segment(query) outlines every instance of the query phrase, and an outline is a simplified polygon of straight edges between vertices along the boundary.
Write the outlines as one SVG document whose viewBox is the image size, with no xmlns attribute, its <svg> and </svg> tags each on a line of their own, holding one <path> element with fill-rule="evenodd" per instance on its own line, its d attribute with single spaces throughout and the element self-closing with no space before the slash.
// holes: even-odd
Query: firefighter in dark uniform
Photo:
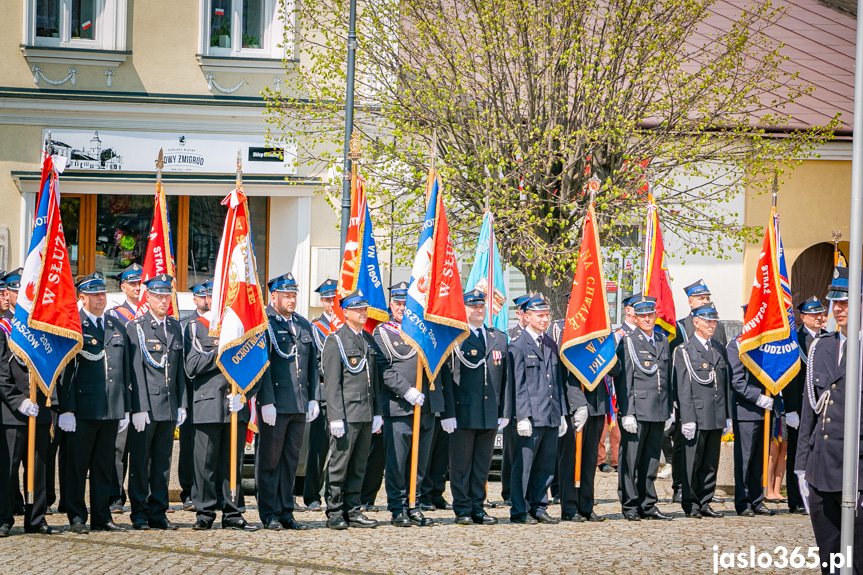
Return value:
<svg viewBox="0 0 863 575">
<path fill-rule="evenodd" d="M 756 515 L 773 515 L 774 511 L 764 505 L 764 494 L 762 486 L 763 472 L 763 451 L 764 447 L 763 434 L 765 409 L 773 412 L 772 417 L 780 417 L 779 403 L 766 395 L 765 387 L 747 367 L 740 360 L 739 337 L 732 340 L 727 347 L 727 356 L 731 371 L 731 411 L 734 439 L 735 509 L 738 515 L 749 517 Z M 747 305 L 743 305 L 744 317 Z"/>
<path fill-rule="evenodd" d="M 368 318 L 368 303 L 360 291 L 354 291 L 341 300 L 341 305 L 347 322 L 325 340 L 321 361 L 324 377 L 324 391 L 327 402 L 331 453 L 327 474 L 327 527 L 339 530 L 351 527 L 373 528 L 378 526 L 378 521 L 367 518 L 360 510 L 360 496 L 372 434 L 380 429 L 383 423 L 380 416 L 379 383 L 376 346 L 372 337 L 362 329 Z"/>
<path fill-rule="evenodd" d="M 501 431 L 503 444 L 502 449 L 501 476 L 501 496 L 505 503 L 509 504 L 511 501 L 510 480 L 512 471 L 514 436 L 515 431 L 513 426 L 507 425 Z M 530 298 L 527 293 L 517 297 L 512 300 L 515 307 L 516 318 L 518 323 L 507 330 L 508 341 L 511 342 L 519 336 L 526 326 L 526 322 L 524 314 L 520 306 Z"/>
<path fill-rule="evenodd" d="M 320 415 L 309 424 L 309 430 L 303 494 L 304 503 L 309 511 L 322 511 L 321 497 L 324 481 L 324 467 L 329 449 L 329 435 L 326 404 L 323 388 L 319 384 L 316 399 L 319 403 Z M 335 328 L 333 323 L 336 318 L 333 312 L 334 303 L 337 290 L 337 282 L 333 279 L 327 279 L 314 290 L 319 296 L 323 312 L 321 316 L 311 321 L 312 330 L 317 348 L 318 360 L 320 366 L 320 355 L 323 349 L 325 339 Z M 319 368 L 319 376 L 322 382 L 322 372 Z"/>
<path fill-rule="evenodd" d="M 126 327 L 130 341 L 132 374 L 131 387 L 132 431 L 129 436 L 129 496 L 132 509 L 130 518 L 135 529 L 177 529 L 165 516 L 170 501 L 168 491 L 174 431 L 186 418 L 186 402 L 183 339 L 183 334 L 178 321 L 167 314 L 171 306 L 173 287 L 173 277 L 167 274 L 160 274 L 146 281 L 149 309 L 144 315 L 129 322 Z"/>
<path fill-rule="evenodd" d="M 288 273 L 268 281 L 271 302 L 267 309 L 270 358 L 269 375 L 262 380 L 257 399 L 259 414 L 259 440 L 256 452 L 255 468 L 259 516 L 265 528 L 273 530 L 291 529 L 302 530 L 309 528 L 294 519 L 294 484 L 306 423 L 319 418 L 319 379 L 317 350 L 310 322 L 295 311 L 299 288 L 292 274 Z"/>
<path fill-rule="evenodd" d="M 29 417 L 35 417 L 35 447 L 33 504 L 27 503 L 24 510 L 24 529 L 26 533 L 52 534 L 52 529 L 45 520 L 47 508 L 46 473 L 52 418 L 51 409 L 47 407 L 48 399 L 40 388 L 37 392 L 36 404 L 30 401 L 30 380 L 28 367 L 13 354 L 9 342 L 10 337 L 5 329 L 0 329 L 0 429 L 5 443 L 0 452 L 0 537 L 6 537 L 14 523 L 14 508 L 19 488 L 19 469 L 22 463 L 26 464 Z M 10 307 L 10 313 L 14 315 L 22 269 L 18 268 L 4 276 Z"/>
<path fill-rule="evenodd" d="M 808 499 L 810 516 L 822 566 L 822 573 L 834 572 L 829 562 L 831 554 L 845 553 L 845 561 L 851 561 L 844 549 L 840 549 L 840 528 L 842 509 L 844 432 L 846 401 L 850 401 L 859 407 L 860 397 L 848 397 L 846 390 L 846 358 L 849 344 L 847 334 L 849 277 L 847 267 L 836 267 L 826 299 L 833 301 L 833 314 L 839 328 L 837 332 L 821 334 L 809 345 L 807 370 L 795 468 L 802 496 Z M 863 515 L 859 510 L 863 504 L 860 481 L 863 476 L 863 450 L 858 460 L 856 498 L 854 505 L 857 509 L 854 520 L 853 563 L 854 573 L 863 573 Z"/>
<path fill-rule="evenodd" d="M 222 514 L 222 528 L 244 531 L 256 531 L 257 527 L 246 522 L 242 515 L 245 511 L 243 492 L 241 487 L 242 465 L 246 432 L 251 413 L 248 402 L 244 400 L 240 393 L 232 394 L 232 386 L 217 364 L 219 337 L 209 335 L 211 313 L 206 313 L 187 324 L 185 336 L 185 372 L 189 386 L 193 387 L 191 416 L 194 427 L 193 440 L 193 464 L 195 477 L 190 495 L 196 512 L 195 530 L 210 530 L 219 509 Z M 232 446 L 237 457 L 236 496 L 232 499 L 230 491 L 230 458 Z M 237 413 L 237 427 L 236 444 L 231 446 L 231 413 Z M 257 385 L 246 391 L 246 398 L 251 398 L 257 390 Z M 269 377 L 265 370 L 262 379 Z"/>
<path fill-rule="evenodd" d="M 661 520 L 671 519 L 656 507 L 657 497 L 654 485 L 658 469 L 664 431 L 671 426 L 671 364 L 667 337 L 654 331 L 656 320 L 655 298 L 639 294 L 630 301 L 634 310 L 637 329 L 624 335 L 617 347 L 618 367 L 614 382 L 618 400 L 618 412 L 621 428 L 618 493 L 626 520 L 637 521 L 643 518 Z"/>
<path fill-rule="evenodd" d="M 491 464 L 496 433 L 509 423 L 503 414 L 508 355 L 506 333 L 484 325 L 486 313 L 486 295 L 477 289 L 463 294 L 471 335 L 453 349 L 449 365 L 452 376 L 452 385 L 446 387 L 446 408 L 441 421 L 454 421 L 455 429 L 451 435 L 449 455 L 450 483 L 453 499 L 452 505 L 457 524 L 494 525 L 498 520 L 486 514 L 483 507 Z"/>
<path fill-rule="evenodd" d="M 797 333 L 798 343 L 800 348 L 801 368 L 797 375 L 782 391 L 788 435 L 787 459 L 786 464 L 790 474 L 795 468 L 798 445 L 800 418 L 804 403 L 804 393 L 808 361 L 808 351 L 815 338 L 826 333 L 822 328 L 826 310 L 820 301 L 815 297 L 811 297 L 797 306 L 802 323 Z M 807 514 L 797 481 L 791 480 L 786 482 L 789 511 L 794 514 Z"/>
<path fill-rule="evenodd" d="M 731 431 L 730 386 L 731 371 L 727 359 L 725 346 L 713 339 L 719 317 L 715 307 L 711 302 L 692 309 L 695 331 L 687 341 L 676 348 L 673 358 L 674 381 L 680 413 L 681 435 L 683 439 L 682 460 L 684 471 L 682 490 L 682 507 L 687 517 L 694 518 L 708 517 L 715 518 L 724 517 L 723 513 L 714 511 L 710 505 L 715 491 L 722 435 Z"/>
<path fill-rule="evenodd" d="M 549 487 L 554 473 L 558 438 L 566 432 L 566 402 L 563 389 L 563 377 L 558 360 L 558 350 L 552 339 L 544 333 L 549 323 L 549 304 L 541 294 L 536 294 L 521 305 L 528 325 L 520 335 L 510 343 L 508 351 L 508 377 L 504 416 L 515 426 L 513 464 L 511 475 L 511 500 L 510 519 L 512 523 L 540 523 L 555 524 L 560 521 L 547 513 Z"/>
<path fill-rule="evenodd" d="M 120 290 L 125 296 L 125 300 L 117 306 L 108 310 L 107 314 L 120 321 L 124 327 L 135 318 L 139 301 L 142 269 L 139 264 L 133 263 L 114 277 L 120 284 Z M 111 495 L 111 513 L 122 513 L 126 498 L 125 486 L 128 464 L 128 435 L 131 426 L 127 426 L 124 430 L 118 432 L 115 446 L 114 463 L 118 477 L 118 481 Z M 131 377 L 128 377 L 125 383 L 131 390 Z"/>
<path fill-rule="evenodd" d="M 126 382 L 130 379 L 129 342 L 125 327 L 120 321 L 104 313 L 107 301 L 105 280 L 98 271 L 81 279 L 76 286 L 82 305 L 80 314 L 83 336 L 83 348 L 64 370 L 62 382 L 58 389 L 60 415 L 58 425 L 67 435 L 67 484 L 64 497 L 72 533 L 86 533 L 88 513 L 85 498 L 86 480 L 90 477 L 90 506 L 91 530 L 110 531 L 126 531 L 126 527 L 121 527 L 113 523 L 110 510 L 110 498 L 117 480 L 113 459 L 117 432 L 130 424 L 130 392 Z"/>
<path fill-rule="evenodd" d="M 421 391 L 416 388 L 417 364 L 420 360 L 415 350 L 402 338 L 401 323 L 405 306 L 405 301 L 391 300 L 390 305 L 394 320 L 377 326 L 374 337 L 379 351 L 378 360 L 381 373 L 381 406 L 383 417 L 384 446 L 386 455 L 385 472 L 385 488 L 393 525 L 401 527 L 434 525 L 433 519 L 424 517 L 419 507 L 409 508 L 409 492 L 411 467 L 414 407 L 419 406 L 421 411 L 417 463 L 417 494 L 428 466 L 436 414 L 445 410 L 443 390 L 445 385 L 443 372 L 448 370 L 442 369 L 432 384 L 423 369 Z"/>
<path fill-rule="evenodd" d="M 664 439 L 664 450 L 667 456 L 670 452 L 671 458 L 666 462 L 672 465 L 672 476 L 673 502 L 682 503 L 682 484 L 684 477 L 685 467 L 682 461 L 682 451 L 683 441 L 680 437 L 680 423 L 677 409 L 675 409 L 675 420 L 671 428 L 666 433 Z M 703 280 L 699 280 L 683 288 L 687 296 L 687 302 L 691 310 L 711 302 L 711 293 Z M 677 346 L 691 339 L 695 330 L 693 313 L 677 321 L 675 336 L 669 343 L 672 357 Z M 727 340 L 724 328 L 721 324 L 716 327 L 713 339 L 724 347 L 727 347 Z"/>
<path fill-rule="evenodd" d="M 187 373 L 187 383 L 186 387 L 187 399 L 187 418 L 179 428 L 179 444 L 178 479 L 180 486 L 180 497 L 184 511 L 190 511 L 195 508 L 191 498 L 191 491 L 194 480 L 194 429 L 192 412 L 193 406 L 193 394 L 194 388 L 190 378 Z M 211 302 L 213 283 L 212 279 L 205 279 L 190 287 L 196 310 L 179 321 L 186 340 L 188 333 L 188 325 L 209 311 Z"/>
<path fill-rule="evenodd" d="M 587 521 L 600 522 L 606 519 L 594 513 L 594 481 L 597 468 L 598 447 L 609 408 L 608 387 L 604 377 L 592 391 L 583 387 L 576 376 L 561 362 L 560 367 L 565 383 L 564 388 L 567 405 L 567 418 L 569 424 L 566 431 L 558 440 L 557 476 L 562 520 L 578 522 Z M 582 449 L 580 487 L 575 488 L 575 474 L 576 434 L 582 431 Z M 565 319 L 559 319 L 554 321 L 548 330 L 559 351 L 561 345 Z"/>
<path fill-rule="evenodd" d="M 372 509 L 375 504 L 376 497 L 383 483 L 386 460 L 386 454 L 383 431 L 372 434 L 369 456 L 361 494 L 362 508 L 365 511 Z M 388 321 L 393 328 L 399 330 L 409 287 L 407 282 L 402 281 L 389 287 L 390 295 L 390 317 Z M 421 495 L 418 491 L 418 497 L 422 508 Z"/>
</svg>

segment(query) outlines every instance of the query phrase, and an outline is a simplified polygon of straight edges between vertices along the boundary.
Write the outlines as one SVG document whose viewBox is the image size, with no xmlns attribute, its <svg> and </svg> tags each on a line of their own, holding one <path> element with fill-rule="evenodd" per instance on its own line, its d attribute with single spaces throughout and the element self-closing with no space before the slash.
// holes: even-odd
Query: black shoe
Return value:
<svg viewBox="0 0 863 575">
<path fill-rule="evenodd" d="M 352 517 L 348 517 L 348 522 L 349 526 L 353 527 L 362 528 L 375 528 L 379 526 L 379 521 L 371 519 L 360 513 Z"/>
<path fill-rule="evenodd" d="M 763 506 L 760 506 L 756 508 L 755 507 L 754 512 L 757 515 L 773 516 L 775 514 L 774 510 L 769 509 Z"/>
<path fill-rule="evenodd" d="M 133 529 L 138 530 L 149 530 L 150 526 L 148 524 L 145 520 L 138 520 L 140 521 L 136 521 L 133 525 Z"/>
<path fill-rule="evenodd" d="M 579 514 L 571 515 L 562 512 L 560 521 L 575 522 L 582 522 L 586 521 L 586 518 Z"/>
<path fill-rule="evenodd" d="M 558 524 L 561 520 L 551 517 L 547 512 L 543 512 L 535 517 L 538 522 L 544 524 Z"/>
<path fill-rule="evenodd" d="M 629 521 L 641 521 L 641 517 L 639 516 L 638 512 L 633 510 L 634 511 L 629 511 L 624 513 L 624 518 Z"/>
<path fill-rule="evenodd" d="M 585 519 L 590 522 L 602 522 L 606 520 L 606 518 L 602 516 L 600 516 L 593 512 L 591 512 L 589 516 L 585 516 Z"/>
<path fill-rule="evenodd" d="M 672 519 L 672 517 L 667 515 L 662 514 L 659 510 L 649 514 L 645 514 L 645 519 L 652 520 L 661 520 L 666 521 Z"/>
<path fill-rule="evenodd" d="M 429 503 L 419 503 L 418 508 L 422 511 L 435 511 L 437 507 L 433 504 Z"/>
<path fill-rule="evenodd" d="M 722 497 L 714 495 L 711 500 L 711 503 L 725 503 L 725 499 Z"/>
<path fill-rule="evenodd" d="M 694 508 L 689 511 L 684 513 L 687 518 L 696 519 L 700 519 L 702 518 L 702 514 L 700 510 L 696 508 Z"/>
<path fill-rule="evenodd" d="M 322 511 L 323 509 L 320 502 L 316 501 L 314 501 L 305 508 L 309 511 Z"/>
<path fill-rule="evenodd" d="M 754 517 L 755 513 L 752 508 L 747 508 L 742 511 L 743 512 L 738 512 L 739 517 L 740 516 L 747 517 Z"/>
<path fill-rule="evenodd" d="M 399 512 L 401 513 L 394 514 L 392 518 L 392 525 L 398 527 L 410 527 L 412 524 L 410 518 L 406 512 Z"/>
<path fill-rule="evenodd" d="M 508 498 L 504 500 L 504 505 L 507 506 L 511 507 L 512 505 L 511 499 L 508 499 Z"/>
<path fill-rule="evenodd" d="M 183 503 L 182 511 L 191 511 L 195 510 L 195 506 L 193 502 L 190 500 Z"/>
<path fill-rule="evenodd" d="M 152 521 L 148 523 L 150 528 L 160 530 L 177 530 L 178 528 L 175 524 L 171 522 L 166 519 L 159 521 Z"/>
<path fill-rule="evenodd" d="M 675 490 L 673 494 L 672 501 L 674 503 L 682 503 L 682 491 L 680 490 Z"/>
<path fill-rule="evenodd" d="M 84 522 L 80 521 L 76 521 L 71 524 L 69 531 L 76 534 L 85 534 L 89 533 L 89 530 Z"/>
<path fill-rule="evenodd" d="M 211 530 L 211 523 L 203 519 L 198 519 L 195 523 L 192 528 L 199 531 L 207 530 Z"/>
<path fill-rule="evenodd" d="M 222 522 L 222 528 L 225 529 L 238 530 L 242 531 L 249 532 L 257 531 L 259 528 L 255 525 L 249 523 L 244 520 L 240 519 L 239 521 L 235 521 L 227 523 Z"/>
<path fill-rule="evenodd" d="M 511 516 L 510 523 L 517 524 L 537 524 L 538 520 L 528 514 L 527 514 L 523 516 Z"/>
<path fill-rule="evenodd" d="M 4 538 L 9 536 L 10 528 L 10 526 L 6 525 L 0 525 L 0 538 Z"/>
<path fill-rule="evenodd" d="M 420 510 L 415 509 L 413 510 L 409 510 L 408 514 L 411 522 L 413 525 L 423 527 L 429 526 L 433 526 L 435 523 L 433 519 L 424 517 Z"/>
<path fill-rule="evenodd" d="M 434 499 L 432 503 L 437 510 L 451 510 L 452 508 L 446 500 L 442 498 Z"/>
<path fill-rule="evenodd" d="M 359 508 L 359 511 L 363 513 L 371 511 L 370 510 L 370 506 L 365 504 L 361 504 Z"/>
<path fill-rule="evenodd" d="M 804 515 L 808 515 L 808 514 L 805 508 L 805 507 L 800 506 L 802 507 L 797 507 L 790 509 L 790 513 L 793 514 Z"/>
<path fill-rule="evenodd" d="M 336 530 L 343 530 L 348 529 L 348 523 L 344 519 L 344 518 L 338 515 L 332 515 L 327 518 L 326 526 L 331 529 Z"/>
<path fill-rule="evenodd" d="M 477 513 L 479 514 L 472 515 L 471 518 L 474 523 L 480 525 L 494 525 L 498 523 L 497 519 L 484 513 Z"/>
<path fill-rule="evenodd" d="M 610 473 L 614 471 L 613 467 L 607 463 L 602 463 L 598 468 L 600 472 L 606 473 Z"/>
<path fill-rule="evenodd" d="M 109 522 L 103 525 L 91 525 L 90 531 L 120 532 L 124 532 L 128 531 L 128 528 L 118 525 L 113 522 Z"/>
<path fill-rule="evenodd" d="M 461 515 L 456 518 L 455 523 L 459 525 L 472 525 L 476 522 L 468 515 Z"/>
<path fill-rule="evenodd" d="M 110 513 L 115 514 L 122 514 L 123 512 L 123 505 L 119 503 L 115 503 L 110 505 L 109 509 Z"/>
<path fill-rule="evenodd" d="M 291 530 L 308 530 L 310 527 L 307 525 L 298 522 L 292 517 L 281 521 L 281 525 L 286 529 Z"/>
<path fill-rule="evenodd" d="M 701 511 L 702 515 L 706 517 L 713 518 L 720 518 L 725 516 L 725 514 L 721 512 L 714 511 L 709 505 L 704 507 Z"/>
<path fill-rule="evenodd" d="M 270 530 L 277 530 L 275 531 L 285 530 L 282 524 L 279 520 L 275 519 L 271 519 L 264 524 L 265 529 Z"/>
<path fill-rule="evenodd" d="M 45 523 L 36 528 L 26 529 L 25 528 L 25 532 L 29 534 L 34 534 L 49 535 L 53 534 L 53 529 Z"/>
</svg>

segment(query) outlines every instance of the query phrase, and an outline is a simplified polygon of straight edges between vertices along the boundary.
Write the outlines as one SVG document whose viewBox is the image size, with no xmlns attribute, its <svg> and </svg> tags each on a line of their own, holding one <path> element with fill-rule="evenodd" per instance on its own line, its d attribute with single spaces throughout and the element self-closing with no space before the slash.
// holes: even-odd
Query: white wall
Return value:
<svg viewBox="0 0 863 575">
<path fill-rule="evenodd" d="M 311 197 L 271 197 L 270 205 L 268 268 L 271 278 L 291 271 L 300 286 L 300 294 L 297 305 L 297 312 L 308 318 L 309 306 L 308 292 L 318 286 L 310 286 L 311 218 Z"/>
</svg>

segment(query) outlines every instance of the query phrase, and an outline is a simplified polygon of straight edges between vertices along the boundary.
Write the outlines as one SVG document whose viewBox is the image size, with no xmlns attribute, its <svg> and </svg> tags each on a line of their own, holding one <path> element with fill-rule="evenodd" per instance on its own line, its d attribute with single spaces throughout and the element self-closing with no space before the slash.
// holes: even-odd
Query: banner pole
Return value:
<svg viewBox="0 0 863 575">
<path fill-rule="evenodd" d="M 26 503 L 32 505 L 34 502 L 34 481 L 35 449 L 36 417 L 31 415 L 28 419 L 28 435 L 27 458 L 27 492 Z M 32 373 L 29 376 L 29 384 L 30 390 L 29 399 L 31 403 L 36 404 L 37 400 L 37 388 L 32 379 Z"/>
<path fill-rule="evenodd" d="M 418 462 L 419 439 L 421 416 L 421 406 L 415 404 L 414 411 L 411 456 L 411 463 L 409 493 L 409 509 L 414 509 L 416 506 L 416 498 Z M 418 353 L 417 358 L 417 364 L 416 381 L 415 388 L 422 393 L 422 382 L 423 374 L 422 361 Z"/>
<path fill-rule="evenodd" d="M 583 441 L 583 431 L 576 431 L 576 439 L 575 466 L 574 483 L 576 488 L 580 488 L 581 476 Z M 582 383 L 581 386 L 582 392 L 584 392 L 584 387 Z M 575 424 L 571 422 L 571 424 Z"/>
<path fill-rule="evenodd" d="M 230 433 L 230 497 L 232 502 L 236 502 L 237 485 L 237 438 L 238 432 L 237 425 L 237 412 L 231 412 Z M 237 395 L 237 387 L 235 383 L 231 383 L 231 389 L 232 395 Z"/>
<path fill-rule="evenodd" d="M 765 410 L 764 426 L 763 435 L 764 448 L 763 451 L 763 470 L 762 487 L 766 490 L 768 486 L 768 470 L 771 432 L 770 425 L 770 410 Z M 771 396 L 769 390 L 765 390 L 765 394 L 768 398 Z"/>
</svg>

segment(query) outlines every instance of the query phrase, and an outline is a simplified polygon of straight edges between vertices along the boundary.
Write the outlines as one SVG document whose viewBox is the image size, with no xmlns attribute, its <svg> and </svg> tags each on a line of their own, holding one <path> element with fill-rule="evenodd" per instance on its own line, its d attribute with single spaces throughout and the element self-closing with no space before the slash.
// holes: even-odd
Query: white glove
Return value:
<svg viewBox="0 0 863 575">
<path fill-rule="evenodd" d="M 530 436 L 532 433 L 532 426 L 530 421 L 527 417 L 517 422 L 517 433 L 521 436 Z"/>
<path fill-rule="evenodd" d="M 58 425 L 62 431 L 67 432 L 75 432 L 76 428 L 76 419 L 74 413 L 70 412 L 59 415 Z"/>
<path fill-rule="evenodd" d="M 621 418 L 621 427 L 629 433 L 637 433 L 637 421 L 635 416 L 628 415 Z"/>
<path fill-rule="evenodd" d="M 345 425 L 343 420 L 338 420 L 330 422 L 330 432 L 334 437 L 339 438 L 345 435 Z"/>
<path fill-rule="evenodd" d="M 805 471 L 800 471 L 794 470 L 797 477 L 800 491 L 806 505 L 805 504 L 808 513 L 809 509 L 808 502 L 809 492 L 809 488 L 808 483 L 805 478 Z"/>
<path fill-rule="evenodd" d="M 695 437 L 696 431 L 696 422 L 688 422 L 681 425 L 681 432 L 687 440 L 691 440 Z"/>
<path fill-rule="evenodd" d="M 672 408 L 670 419 L 671 424 L 673 425 L 673 424 L 676 420 L 676 411 Z M 668 424 L 667 423 L 665 428 L 666 432 L 669 428 Z"/>
<path fill-rule="evenodd" d="M 673 426 L 675 419 L 674 413 L 672 410 L 672 413 L 671 417 L 667 420 L 666 421 L 664 425 L 664 431 L 666 432 Z"/>
<path fill-rule="evenodd" d="M 39 406 L 33 403 L 27 398 L 25 398 L 18 408 L 19 412 L 28 417 L 37 417 L 39 410 Z"/>
<path fill-rule="evenodd" d="M 373 416 L 372 429 L 372 433 L 375 434 L 380 433 L 383 425 L 383 421 L 382 416 L 377 415 Z"/>
<path fill-rule="evenodd" d="M 137 432 L 143 432 L 146 425 L 150 423 L 148 412 L 140 412 L 132 415 L 132 423 L 134 427 Z"/>
<path fill-rule="evenodd" d="M 177 414 L 177 420 L 176 427 L 178 428 L 185 422 L 187 417 L 187 413 L 185 408 L 179 407 Z"/>
<path fill-rule="evenodd" d="M 242 409 L 243 405 L 242 399 L 239 394 L 230 394 L 227 396 L 228 402 L 228 409 L 230 413 L 234 413 L 238 412 Z"/>
<path fill-rule="evenodd" d="M 130 415 L 127 411 L 124 415 L 123 419 L 120 420 L 118 426 L 118 433 L 121 433 L 127 429 L 129 425 L 130 421 Z"/>
<path fill-rule="evenodd" d="M 424 394 L 419 391 L 416 388 L 412 387 L 404 394 L 404 399 L 412 405 L 417 406 L 421 406 L 424 404 L 425 398 Z"/>
<path fill-rule="evenodd" d="M 320 412 L 319 402 L 315 400 L 310 400 L 307 408 L 306 417 L 306 422 L 310 422 L 315 420 L 318 416 Z"/>
<path fill-rule="evenodd" d="M 505 418 L 498 418 L 497 422 L 498 424 L 498 431 L 503 431 L 503 429 L 507 427 L 509 423 L 509 419 Z"/>
<path fill-rule="evenodd" d="M 276 408 L 274 404 L 270 404 L 261 406 L 261 418 L 267 425 L 274 426 L 276 422 L 277 414 Z"/>
<path fill-rule="evenodd" d="M 573 423 L 576 432 L 581 432 L 588 418 L 588 410 L 586 406 L 583 406 L 578 408 L 573 416 Z"/>
<path fill-rule="evenodd" d="M 456 418 L 448 418 L 440 420 L 441 426 L 444 432 L 448 434 L 452 434 L 457 427 L 457 423 Z"/>
<path fill-rule="evenodd" d="M 786 414 L 786 424 L 794 429 L 798 429 L 800 424 L 800 420 L 799 416 L 797 412 L 790 412 Z"/>
<path fill-rule="evenodd" d="M 562 437 L 566 432 L 568 428 L 567 422 L 565 416 L 561 416 L 560 424 L 558 430 L 558 437 Z"/>
<path fill-rule="evenodd" d="M 732 432 L 733 430 L 733 422 L 730 418 L 726 420 L 726 425 L 723 431 L 723 435 L 727 435 L 727 434 Z"/>
<path fill-rule="evenodd" d="M 757 406 L 765 410 L 772 410 L 774 402 L 773 398 L 761 394 L 756 402 Z"/>
</svg>

